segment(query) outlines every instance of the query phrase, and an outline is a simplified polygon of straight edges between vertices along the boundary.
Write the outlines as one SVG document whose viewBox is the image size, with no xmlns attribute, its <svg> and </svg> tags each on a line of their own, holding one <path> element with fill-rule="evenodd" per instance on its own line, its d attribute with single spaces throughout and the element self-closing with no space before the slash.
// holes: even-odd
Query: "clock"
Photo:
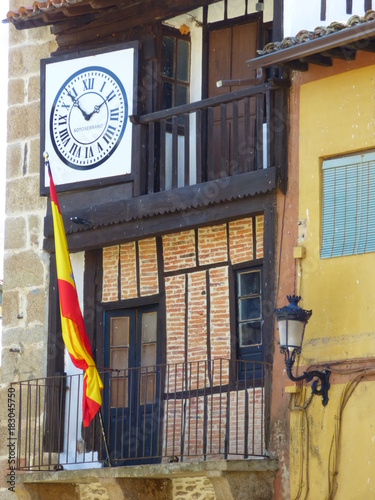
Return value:
<svg viewBox="0 0 375 500">
<path fill-rule="evenodd" d="M 49 181 L 42 157 L 44 150 L 49 154 L 49 160 L 55 184 L 58 191 L 95 187 L 132 178 L 132 125 L 129 120 L 129 116 L 135 113 L 136 102 L 133 102 L 134 89 L 137 85 L 137 42 L 114 46 L 110 48 L 70 55 L 56 56 L 41 61 L 41 194 L 49 194 Z"/>
<path fill-rule="evenodd" d="M 57 155 L 67 166 L 76 169 L 85 170 L 95 168 L 109 159 L 120 143 L 126 127 L 128 118 L 128 103 L 125 88 L 117 76 L 111 71 L 106 68 L 98 66 L 90 66 L 77 71 L 66 80 L 58 91 L 51 110 L 49 126 L 52 144 Z"/>
</svg>

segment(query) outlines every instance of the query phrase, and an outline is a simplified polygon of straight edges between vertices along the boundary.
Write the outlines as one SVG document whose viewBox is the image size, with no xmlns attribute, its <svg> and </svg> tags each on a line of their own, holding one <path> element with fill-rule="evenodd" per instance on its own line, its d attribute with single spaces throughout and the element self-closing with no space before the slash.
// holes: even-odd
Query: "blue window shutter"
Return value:
<svg viewBox="0 0 375 500">
<path fill-rule="evenodd" d="M 358 254 L 375 251 L 375 153 L 366 154 L 323 161 L 322 226 L 321 258 Z"/>
</svg>

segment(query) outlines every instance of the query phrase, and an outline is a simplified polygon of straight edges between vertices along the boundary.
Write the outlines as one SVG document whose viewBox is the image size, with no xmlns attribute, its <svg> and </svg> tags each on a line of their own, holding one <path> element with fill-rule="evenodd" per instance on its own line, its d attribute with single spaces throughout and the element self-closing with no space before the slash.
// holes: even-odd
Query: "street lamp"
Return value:
<svg viewBox="0 0 375 500">
<path fill-rule="evenodd" d="M 296 356 L 301 353 L 303 338 L 306 325 L 312 314 L 312 310 L 305 310 L 299 307 L 298 304 L 302 297 L 293 295 L 287 297 L 289 304 L 279 309 L 275 309 L 275 315 L 278 323 L 280 343 L 280 352 L 284 354 L 285 358 L 286 371 L 289 379 L 295 382 L 304 380 L 307 382 L 317 379 L 312 382 L 312 393 L 322 396 L 322 406 L 326 406 L 328 402 L 328 391 L 330 387 L 329 379 L 330 375 L 330 370 L 325 370 L 322 372 L 315 370 L 309 371 L 298 377 L 294 377 L 292 373 L 292 369 Z M 321 385 L 318 390 L 318 383 Z"/>
</svg>

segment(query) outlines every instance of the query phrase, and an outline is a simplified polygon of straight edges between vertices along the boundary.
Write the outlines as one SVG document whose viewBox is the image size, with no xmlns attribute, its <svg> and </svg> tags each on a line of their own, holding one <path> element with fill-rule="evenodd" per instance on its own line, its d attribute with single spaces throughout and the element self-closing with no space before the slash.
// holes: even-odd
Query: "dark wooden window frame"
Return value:
<svg viewBox="0 0 375 500">
<path fill-rule="evenodd" d="M 163 83 L 166 82 L 172 84 L 174 91 L 174 97 L 176 94 L 177 84 L 180 84 L 188 88 L 187 104 L 190 100 L 190 81 L 191 59 L 191 43 L 190 34 L 184 35 L 177 29 L 163 25 L 160 35 L 159 62 L 159 72 L 160 84 L 159 97 L 160 109 L 162 109 L 163 99 Z M 188 82 L 181 81 L 177 79 L 177 40 L 183 40 L 189 42 L 189 51 L 188 74 Z M 174 77 L 172 78 L 163 75 L 162 71 L 163 49 L 163 37 L 170 37 L 175 40 L 174 61 L 173 60 L 174 73 Z M 176 105 L 173 101 L 172 108 Z"/>
</svg>

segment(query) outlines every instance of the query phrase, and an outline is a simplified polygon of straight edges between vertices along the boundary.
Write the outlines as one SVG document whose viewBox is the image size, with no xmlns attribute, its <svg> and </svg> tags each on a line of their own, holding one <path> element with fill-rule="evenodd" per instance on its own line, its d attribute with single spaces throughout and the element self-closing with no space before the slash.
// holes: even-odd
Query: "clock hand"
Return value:
<svg viewBox="0 0 375 500">
<path fill-rule="evenodd" d="M 98 105 L 95 105 L 94 110 L 88 115 L 87 116 L 86 120 L 92 119 L 91 118 L 95 113 L 99 113 L 100 111 L 100 109 L 103 105 L 108 99 L 109 95 L 106 99 L 104 99 L 102 103 Z"/>
<path fill-rule="evenodd" d="M 79 101 L 79 99 L 76 99 L 68 90 L 67 92 L 68 96 L 72 99 L 73 103 L 73 106 L 77 107 L 81 112 L 86 121 L 87 121 L 91 118 L 92 114 L 88 115 L 80 106 Z"/>
</svg>

